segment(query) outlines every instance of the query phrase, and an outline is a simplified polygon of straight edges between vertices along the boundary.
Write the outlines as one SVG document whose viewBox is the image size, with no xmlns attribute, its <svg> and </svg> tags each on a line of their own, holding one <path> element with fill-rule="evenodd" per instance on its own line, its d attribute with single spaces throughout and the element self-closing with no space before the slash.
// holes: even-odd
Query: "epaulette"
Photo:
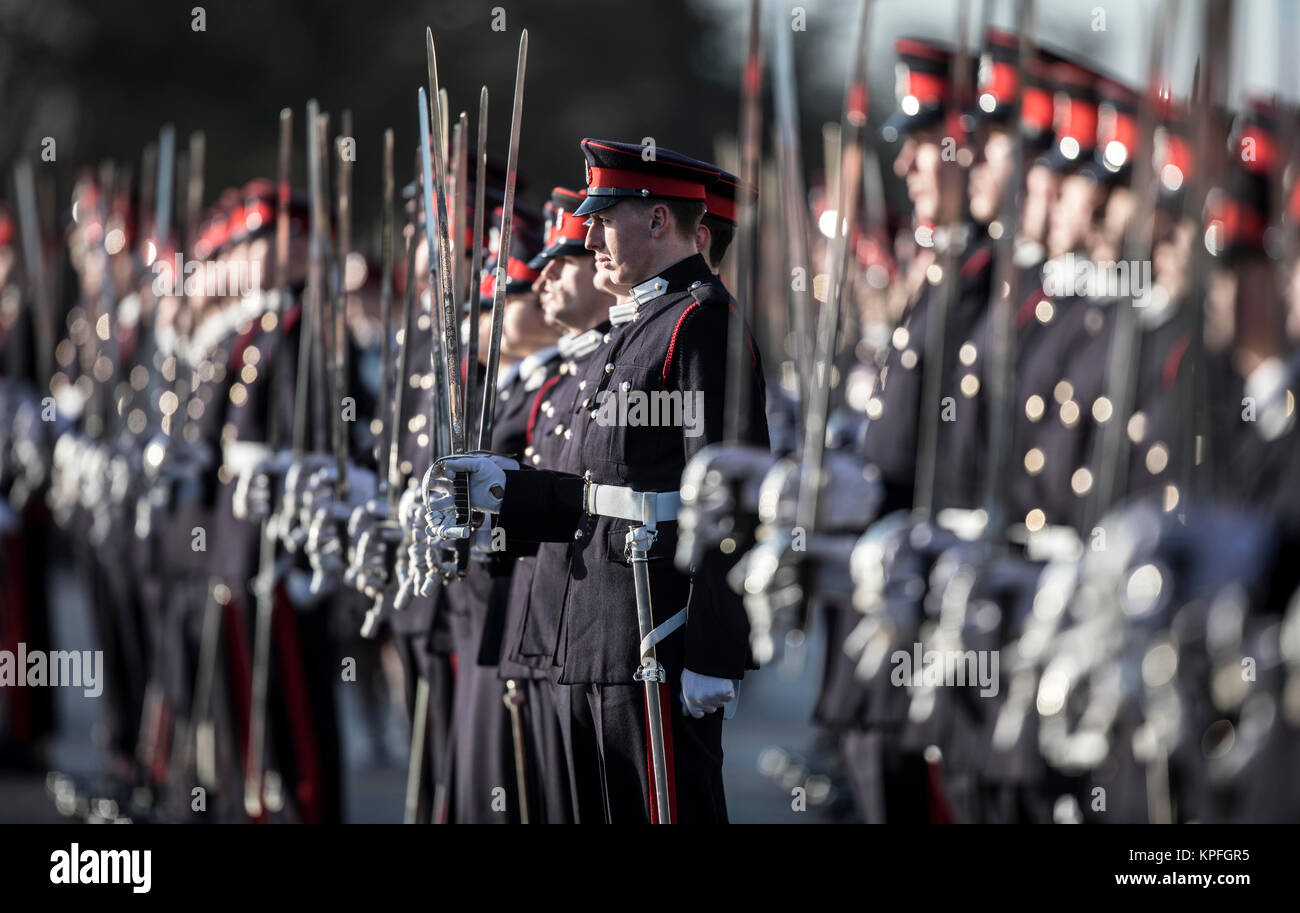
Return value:
<svg viewBox="0 0 1300 913">
<path fill-rule="evenodd" d="M 719 283 L 696 281 L 689 289 L 691 295 L 695 301 L 704 306 L 722 306 L 730 302 L 730 297 Z"/>
</svg>

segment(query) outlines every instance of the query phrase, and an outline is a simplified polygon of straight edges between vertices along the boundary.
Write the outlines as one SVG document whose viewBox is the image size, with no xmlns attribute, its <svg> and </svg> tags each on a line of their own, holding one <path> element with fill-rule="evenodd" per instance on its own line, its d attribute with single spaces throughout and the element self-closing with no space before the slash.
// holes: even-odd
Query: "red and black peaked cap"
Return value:
<svg viewBox="0 0 1300 913">
<path fill-rule="evenodd" d="M 1097 91 L 1099 100 L 1095 155 L 1092 159 L 1081 167 L 1081 173 L 1089 174 L 1102 183 L 1112 185 L 1125 182 L 1129 176 L 1139 141 L 1139 129 L 1137 117 L 1138 92 L 1116 80 L 1102 77 L 1098 82 Z"/>
<path fill-rule="evenodd" d="M 898 108 L 887 120 L 882 128 L 882 137 L 889 143 L 911 132 L 938 125 L 955 102 L 952 80 L 953 51 L 947 45 L 928 38 L 904 37 L 896 40 L 895 49 L 897 54 L 895 90 Z M 971 77 L 975 76 L 976 61 L 972 60 Z"/>
<path fill-rule="evenodd" d="M 706 193 L 706 215 L 711 216 L 734 225 L 738 224 L 738 209 L 741 202 L 755 203 L 758 197 L 758 190 L 738 177 L 719 168 L 719 180 L 708 187 Z"/>
<path fill-rule="evenodd" d="M 1098 75 L 1091 70 L 1070 61 L 1060 61 L 1051 66 L 1051 76 L 1055 86 L 1055 141 L 1042 160 L 1047 167 L 1056 173 L 1072 173 L 1092 159 L 1097 145 L 1097 134 L 1099 114 L 1097 92 Z"/>
<path fill-rule="evenodd" d="M 1015 113 L 1017 96 L 1020 95 L 1020 131 L 1035 156 L 1052 144 L 1054 113 L 1053 87 L 1050 80 L 1050 67 L 1061 58 L 1037 44 L 1026 63 L 1026 72 L 1020 73 L 1020 42 L 1018 34 L 991 26 L 986 31 L 984 52 L 981 56 L 977 84 L 975 119 L 987 123 L 1009 124 Z"/>
<path fill-rule="evenodd" d="M 528 265 L 535 269 L 541 269 L 547 261 L 557 256 L 571 256 L 591 254 L 585 247 L 587 229 L 584 218 L 575 214 L 587 197 L 586 191 L 576 191 L 563 187 L 555 187 L 547 204 L 551 211 L 551 217 L 545 237 L 545 246 Z"/>
<path fill-rule="evenodd" d="M 719 178 L 719 171 L 706 163 L 662 147 L 651 149 L 640 145 L 586 138 L 579 143 L 586 160 L 587 198 L 573 215 L 584 216 L 603 210 L 629 198 L 683 199 L 705 201 L 707 188 Z"/>
</svg>

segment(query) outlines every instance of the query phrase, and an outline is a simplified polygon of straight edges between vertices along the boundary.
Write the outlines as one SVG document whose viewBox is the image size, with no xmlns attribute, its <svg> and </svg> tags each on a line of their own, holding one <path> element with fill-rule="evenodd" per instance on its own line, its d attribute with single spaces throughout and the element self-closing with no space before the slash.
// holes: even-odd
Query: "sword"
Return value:
<svg viewBox="0 0 1300 913">
<path fill-rule="evenodd" d="M 941 403 L 948 348 L 947 320 L 960 294 L 959 255 L 964 248 L 962 217 L 959 211 L 954 211 L 946 228 L 946 241 L 940 261 L 942 286 L 931 300 L 925 343 L 925 361 L 923 370 L 915 490 L 913 505 L 915 517 L 922 522 L 930 522 L 934 516 L 934 495 L 937 477 Z M 961 106 L 965 104 L 969 75 L 967 43 L 968 0 L 958 0 L 956 45 L 952 58 L 953 109 L 949 115 L 949 135 L 955 137 L 963 131 Z M 949 172 L 940 178 L 951 180 L 956 176 Z"/>
<path fill-rule="evenodd" d="M 338 244 L 334 254 L 334 328 L 333 332 L 334 354 L 334 384 L 335 398 L 331 408 L 333 422 L 335 459 L 338 476 L 334 487 L 337 501 L 346 503 L 348 492 L 347 466 L 348 456 L 348 434 L 341 410 L 341 400 L 347 385 L 347 349 L 348 339 L 346 313 L 349 298 L 346 286 L 346 260 L 351 250 L 351 161 L 344 154 L 343 138 L 336 138 L 337 164 L 337 196 Z M 344 137 L 352 137 L 351 111 L 345 109 L 340 123 Z"/>
<path fill-rule="evenodd" d="M 797 503 L 796 516 L 798 525 L 809 531 L 816 530 L 824 481 L 825 440 L 829 411 L 835 346 L 844 307 L 844 291 L 849 247 L 863 172 L 863 144 L 867 119 L 867 94 L 865 50 L 871 0 L 865 0 L 861 5 L 842 118 L 840 160 L 836 217 L 836 234 L 828 250 L 829 294 L 819 313 L 816 344 L 816 369 L 807 392 L 803 467 Z"/>
<path fill-rule="evenodd" d="M 757 207 L 746 192 L 738 195 L 736 251 L 736 305 L 729 325 L 727 345 L 727 405 L 725 419 L 724 440 L 740 443 L 748 437 L 749 427 L 750 394 L 744 357 L 747 353 L 746 336 L 755 311 L 753 302 L 757 268 Z M 745 185 L 757 187 L 762 140 L 761 132 L 763 63 L 761 39 L 761 0 L 750 0 L 750 13 L 747 54 L 742 74 L 738 176 Z"/>
<path fill-rule="evenodd" d="M 1107 375 L 1107 395 L 1112 407 L 1112 419 L 1102 426 L 1096 492 L 1091 504 L 1089 529 L 1125 494 L 1129 467 L 1129 440 L 1127 428 L 1136 397 L 1137 363 L 1141 355 L 1141 330 L 1132 294 L 1116 303 L 1116 320 L 1108 354 Z M 1152 152 L 1155 123 L 1153 107 L 1160 90 L 1163 68 L 1165 25 L 1171 18 L 1171 0 L 1161 0 L 1152 32 L 1147 86 L 1139 101 L 1139 137 L 1133 158 L 1132 177 L 1135 210 L 1124 232 L 1123 255 L 1130 264 L 1150 255 L 1153 216 L 1156 202 L 1157 185 L 1152 169 Z"/>
<path fill-rule="evenodd" d="M 400 428 L 402 383 L 405 378 L 405 334 L 403 338 L 402 365 L 394 378 L 390 371 L 394 333 L 391 319 L 395 183 L 394 176 L 394 133 L 391 128 L 384 131 L 383 154 L 383 204 L 381 238 L 381 259 L 382 267 L 380 306 L 384 327 L 381 348 L 381 388 L 377 409 L 381 424 L 377 456 L 379 472 L 378 493 L 386 499 L 390 521 L 395 514 L 401 486 L 401 475 L 398 463 L 396 445 Z M 361 635 L 367 639 L 374 637 L 386 600 L 386 593 L 380 591 L 362 622 Z M 388 413 L 394 387 L 397 391 L 398 404 L 395 414 Z M 407 249 L 409 258 L 411 246 L 408 236 Z M 407 301 L 411 301 L 409 285 Z"/>
<path fill-rule="evenodd" d="M 462 111 L 452 133 L 452 169 L 450 175 L 449 194 L 450 230 L 452 262 L 452 284 L 458 313 L 465 287 L 466 271 L 464 243 L 466 231 L 465 222 L 467 213 L 466 202 L 468 158 L 468 115 Z M 467 380 L 464 392 L 465 400 L 461 412 L 468 417 L 469 390 L 468 377 L 472 372 L 473 362 L 467 364 Z"/>
<path fill-rule="evenodd" d="M 41 393 L 46 392 L 53 373 L 52 360 L 53 352 L 53 305 L 50 298 L 44 262 L 33 171 L 30 162 L 24 159 L 14 166 L 14 180 L 24 262 L 28 282 L 33 292 L 32 319 L 37 338 L 38 382 L 46 387 Z"/>
<path fill-rule="evenodd" d="M 404 807 L 404 824 L 417 824 L 424 760 L 429 697 L 429 683 L 423 675 L 417 679 L 417 688 L 413 713 L 409 765 Z"/>
<path fill-rule="evenodd" d="M 436 57 L 431 29 L 426 28 L 426 45 L 430 86 L 435 94 L 426 99 L 423 88 L 418 91 L 427 228 L 436 217 L 436 271 L 433 233 L 425 231 L 429 254 L 430 290 L 437 289 L 438 306 L 436 312 L 441 340 L 441 377 L 443 384 L 439 397 L 446 410 L 448 438 L 451 453 L 463 453 L 465 448 L 464 403 L 459 365 L 459 336 L 452 276 L 445 180 L 445 142 L 441 118 L 435 118 L 435 132 L 429 137 L 430 99 L 437 96 L 437 76 Z M 447 531 L 457 538 L 468 539 L 470 532 L 468 477 L 458 473 L 454 482 L 457 507 L 457 528 Z M 457 574 L 462 577 L 468 564 L 468 547 L 457 547 Z M 438 352 L 435 348 L 432 353 L 434 371 L 438 372 Z M 432 159 L 428 146 L 432 144 Z"/>
<path fill-rule="evenodd" d="M 485 213 L 486 153 L 488 118 L 488 89 L 485 85 L 481 88 L 479 112 L 477 124 L 478 137 L 475 158 L 475 195 L 471 262 L 466 289 L 469 311 L 467 345 L 466 415 L 473 415 L 478 407 L 479 381 L 476 368 L 478 361 L 478 326 L 481 316 L 481 305 L 478 290 L 478 286 L 483 260 L 483 246 L 482 241 Z"/>
<path fill-rule="evenodd" d="M 810 265 L 807 223 L 808 219 L 799 130 L 799 117 L 791 34 L 783 9 L 772 5 L 772 36 L 775 44 L 773 56 L 773 85 L 777 146 L 784 222 L 788 229 L 785 240 L 787 267 L 807 271 Z M 786 292 L 788 335 L 782 347 L 794 361 L 802 419 L 806 422 L 813 356 L 808 321 L 811 304 L 807 281 L 792 285 Z"/>
<path fill-rule="evenodd" d="M 520 824 L 530 824 L 526 769 L 526 753 L 524 743 L 521 708 L 526 700 L 524 692 L 519 689 L 515 680 L 511 679 L 506 682 L 506 691 L 503 695 L 503 700 L 509 712 L 511 721 L 512 741 L 514 751 L 518 799 L 520 810 Z"/>
<path fill-rule="evenodd" d="M 1006 491 L 1014 446 L 1012 418 L 1015 394 L 1016 339 L 1013 320 L 1016 303 L 1020 301 L 1020 271 L 1015 267 L 1014 254 L 1023 199 L 1027 157 L 1027 137 L 1021 126 L 1021 110 L 1027 75 L 1034 56 L 1034 0 L 1018 0 L 1017 16 L 1018 54 L 1018 88 L 1011 117 L 1020 138 L 1014 148 L 1014 164 L 1001 203 L 1000 221 L 1003 234 L 998 238 L 990 315 L 992 329 L 989 356 L 989 464 L 984 487 L 984 501 L 986 513 L 985 535 L 989 543 L 1003 536 L 1007 529 Z"/>
<path fill-rule="evenodd" d="M 250 818 L 262 818 L 267 693 L 269 678 L 271 628 L 274 610 L 274 573 L 275 543 L 270 542 L 263 523 L 259 576 L 255 588 L 257 606 L 253 638 L 253 663 L 249 737 L 244 796 L 245 811 Z M 308 163 L 311 221 L 307 297 L 302 310 L 295 409 L 293 452 L 295 459 L 301 458 L 306 448 L 308 402 L 307 397 L 311 383 L 311 358 L 315 333 L 314 320 L 320 305 L 321 285 L 322 223 L 319 127 L 319 106 L 313 98 L 307 106 L 305 147 Z M 288 147 L 291 142 L 292 113 L 281 110 L 280 186 L 279 195 L 287 217 Z M 285 236 L 287 254 L 287 230 Z"/>
<path fill-rule="evenodd" d="M 507 163 L 506 185 L 504 192 L 503 211 L 493 297 L 494 301 L 477 449 L 486 451 L 491 444 L 497 394 L 497 383 L 509 253 L 511 245 L 514 201 L 517 175 L 523 97 L 528 45 L 528 33 L 525 28 L 521 35 L 518 54 Z"/>
</svg>

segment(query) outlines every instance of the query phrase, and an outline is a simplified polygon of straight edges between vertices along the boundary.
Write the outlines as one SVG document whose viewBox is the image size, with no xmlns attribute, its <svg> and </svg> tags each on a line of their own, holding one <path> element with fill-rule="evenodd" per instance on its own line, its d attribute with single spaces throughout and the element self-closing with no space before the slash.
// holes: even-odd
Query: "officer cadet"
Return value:
<svg viewBox="0 0 1300 913">
<path fill-rule="evenodd" d="M 289 209 L 290 245 L 284 271 L 288 300 L 281 300 L 282 289 L 272 288 L 279 270 L 273 244 L 277 221 L 276 190 L 269 181 L 258 179 L 245 185 L 242 221 L 236 223 L 231 242 L 242 262 L 236 264 L 261 281 L 245 298 L 242 322 L 225 368 L 232 379 L 222 417 L 220 436 L 222 464 L 218 472 L 217 544 L 212 553 L 212 576 L 224 584 L 219 603 L 230 666 L 229 698 L 234 709 L 241 770 L 248 762 L 251 668 L 258 601 L 261 521 L 273 511 L 270 487 L 254 496 L 265 501 L 250 505 L 248 489 L 253 472 L 273 475 L 278 482 L 285 470 L 283 451 L 292 436 L 302 313 L 301 294 L 306 274 L 306 239 L 309 215 L 305 197 L 291 194 Z M 304 822 L 338 821 L 341 815 L 341 776 L 332 684 L 337 669 L 327 628 L 329 612 L 311 592 L 301 559 L 273 584 L 269 676 L 267 707 L 268 767 L 282 777 L 295 814 Z M 242 782 L 234 794 L 243 806 Z"/>
<path fill-rule="evenodd" d="M 756 205 L 759 191 L 735 175 L 718 168 L 719 178 L 706 189 L 706 211 L 701 220 L 698 241 L 699 250 L 714 271 L 718 272 L 725 254 L 734 238 L 738 223 L 738 209 L 743 199 L 750 205 Z"/>
<path fill-rule="evenodd" d="M 947 363 L 946 351 L 969 346 L 970 331 L 987 305 L 993 253 L 986 235 L 970 229 L 961 211 L 964 205 L 964 182 L 950 172 L 963 166 L 943 154 L 944 131 L 961 122 L 961 101 L 955 99 L 951 74 L 953 56 L 950 50 L 932 41 L 902 37 L 895 43 L 899 58 L 899 110 L 889 117 L 882 131 L 887 139 L 903 139 L 894 164 L 895 173 L 906 181 L 913 208 L 914 236 L 918 249 L 911 266 L 911 298 L 895 331 L 876 389 L 867 404 L 868 423 L 863 440 L 863 457 L 879 468 L 886 492 L 885 512 L 911 505 L 924 366 L 927 326 L 934 296 L 947 293 L 939 265 L 940 247 L 951 244 L 960 264 L 956 305 L 946 318 L 945 353 L 935 353 Z M 969 388 L 954 400 L 960 421 Z M 944 398 L 954 394 L 945 383 Z M 964 136 L 951 139 L 965 143 Z M 951 423 L 944 422 L 944 435 Z"/>
<path fill-rule="evenodd" d="M 520 692 L 530 739 L 530 782 L 535 784 L 543 821 L 555 823 L 601 820 L 604 815 L 594 741 L 587 732 L 575 743 L 566 709 L 573 686 L 556 684 L 551 677 L 555 640 L 569 569 L 567 543 L 538 543 L 535 554 L 518 554 L 508 600 L 499 673 Z M 604 343 L 610 330 L 609 307 L 618 299 L 595 286 L 596 272 L 592 252 L 585 247 L 586 219 L 575 215 L 587 193 L 557 186 L 548 202 L 552 213 L 549 242 L 532 263 L 542 269 L 536 285 L 548 322 L 569 332 L 557 342 L 561 358 L 558 368 L 531 397 L 522 463 L 542 468 L 559 468 L 575 425 L 591 407 L 583 367 Z M 577 795 L 574 784 L 582 783 L 585 809 L 575 806 Z"/>
<path fill-rule="evenodd" d="M 471 567 L 464 578 L 447 586 L 448 616 L 458 659 L 454 694 L 454 753 L 449 787 L 453 801 L 450 820 L 459 823 L 507 823 L 521 821 L 521 800 L 517 790 L 515 749 L 505 683 L 497 674 L 503 626 L 514 560 L 491 536 L 492 530 L 485 525 L 471 554 Z M 542 387 L 558 363 L 558 330 L 547 324 L 533 286 L 540 272 L 529 264 L 541 249 L 541 236 L 527 229 L 527 218 L 512 222 L 512 236 L 506 274 L 497 395 L 490 449 L 517 459 L 522 457 L 533 395 Z M 487 360 L 489 338 L 482 338 L 478 352 Z M 488 263 L 489 276 L 496 273 L 496 262 Z M 490 315 L 480 326 L 490 330 Z M 534 820 L 537 811 L 530 809 L 529 820 Z M 500 210 L 493 219 L 499 225 Z"/>
<path fill-rule="evenodd" d="M 1228 292 L 1216 308 L 1214 295 L 1207 303 L 1205 332 L 1210 373 L 1209 460 L 1215 492 L 1231 502 L 1258 507 L 1286 516 L 1294 514 L 1295 504 L 1287 483 L 1295 467 L 1294 402 L 1298 364 L 1286 341 L 1283 296 L 1267 234 L 1276 217 L 1279 194 L 1273 189 L 1281 171 L 1278 134 L 1282 117 L 1294 114 L 1270 102 L 1253 97 L 1235 118 L 1228 142 L 1228 171 L 1221 193 L 1216 196 L 1206 216 L 1206 243 L 1215 258 L 1216 285 L 1226 286 Z M 1217 321 L 1225 328 L 1217 333 L 1212 327 Z"/>
<path fill-rule="evenodd" d="M 427 820 L 434 811 L 448 819 L 447 787 L 452 761 L 453 686 L 457 664 L 447 608 L 447 587 L 433 586 L 421 594 L 421 580 L 426 556 L 405 546 L 399 548 L 389 579 L 398 587 L 392 594 L 394 610 L 386 616 L 406 674 L 406 700 L 413 721 L 421 681 L 428 692 L 424 755 L 419 773 L 421 782 L 417 796 L 416 820 Z M 427 283 L 427 246 L 423 240 L 425 216 L 418 199 L 418 184 L 412 184 L 402 190 L 413 233 L 411 242 L 416 262 L 414 273 L 422 304 L 416 313 L 414 337 L 402 341 L 409 348 L 407 363 L 412 373 L 409 378 L 395 378 L 394 386 L 406 400 L 403 404 L 404 426 L 397 429 L 400 468 L 411 484 L 404 496 L 405 511 L 423 531 L 423 519 L 414 508 L 418 495 L 417 467 L 426 467 L 434 436 L 430 423 L 438 390 L 436 372 L 430 370 L 433 320 Z M 505 167 L 490 156 L 484 190 L 485 205 L 499 209 L 504 197 Z M 493 291 L 489 272 L 477 289 L 484 312 L 479 330 L 489 325 Z M 483 248 L 490 252 L 496 240 L 491 218 L 484 218 Z M 474 223 L 475 183 L 468 182 L 467 226 Z M 466 235 L 466 257 L 473 241 L 472 227 Z M 527 186 L 525 175 L 517 175 L 516 189 Z M 529 217 L 526 207 L 516 205 L 516 216 Z M 479 345 L 480 356 L 486 357 L 487 346 Z M 406 276 L 401 275 L 403 296 Z"/>
<path fill-rule="evenodd" d="M 1021 275 L 1021 302 L 1013 319 L 1017 334 L 1016 395 L 1013 419 L 1009 518 L 1034 533 L 1050 526 L 1068 526 L 1078 501 L 1069 486 L 1051 485 L 1042 475 L 1050 456 L 1036 443 L 1051 421 L 1073 429 L 1082 415 L 1063 370 L 1072 347 L 1101 334 L 1106 324 L 1103 302 L 1073 292 L 1074 266 L 1089 259 L 1099 214 L 1103 212 L 1109 187 L 1098 183 L 1092 175 L 1080 170 L 1096 157 L 1098 124 L 1097 75 L 1079 64 L 1060 58 L 1051 65 L 1051 76 L 1056 86 L 1056 133 L 1051 147 L 1038 161 L 1055 176 L 1058 192 L 1049 213 L 1045 241 L 1047 261 Z M 1051 462 L 1072 462 L 1071 458 L 1059 457 Z"/>
<path fill-rule="evenodd" d="M 721 774 L 721 708 L 735 700 L 735 684 L 749 664 L 746 621 L 737 596 L 705 567 L 688 577 L 652 557 L 673 552 L 676 486 L 687 458 L 722 435 L 724 366 L 715 355 L 725 343 L 729 315 L 725 291 L 696 250 L 697 224 L 704 211 L 705 189 L 718 175 L 699 162 L 660 147 L 652 161 L 643 160 L 639 146 L 587 138 L 581 145 L 588 164 L 588 197 L 575 214 L 593 216 L 586 243 L 608 288 L 629 298 L 611 310 L 611 336 L 584 370 L 585 392 L 605 404 L 656 391 L 693 395 L 700 407 L 693 418 L 669 425 L 614 421 L 596 402 L 569 439 L 577 460 L 564 470 L 521 471 L 516 463 L 495 457 L 469 456 L 442 461 L 447 471 L 469 471 L 474 506 L 495 514 L 509 536 L 524 540 L 570 542 L 570 572 L 555 650 L 560 683 L 584 686 L 586 701 L 572 700 L 570 709 L 594 734 L 607 821 L 659 820 L 658 804 L 650 777 L 648 741 L 660 726 L 646 718 L 646 695 L 637 681 L 636 592 L 623 552 L 635 517 L 659 536 L 650 547 L 649 607 L 659 627 L 648 637 L 670 674 L 659 686 L 672 821 L 723 821 L 726 815 Z M 752 428 L 765 441 L 761 373 L 755 363 Z"/>
</svg>

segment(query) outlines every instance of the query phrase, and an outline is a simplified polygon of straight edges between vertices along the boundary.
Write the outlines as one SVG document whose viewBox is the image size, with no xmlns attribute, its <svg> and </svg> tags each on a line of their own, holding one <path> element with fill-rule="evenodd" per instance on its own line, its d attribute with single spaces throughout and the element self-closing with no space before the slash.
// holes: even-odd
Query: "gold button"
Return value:
<svg viewBox="0 0 1300 913">
<path fill-rule="evenodd" d="M 1085 495 L 1091 488 L 1093 479 L 1090 471 L 1085 467 L 1081 467 L 1074 472 L 1071 479 L 1071 485 L 1072 489 L 1076 495 L 1081 496 Z"/>
<path fill-rule="evenodd" d="M 901 351 L 907 348 L 910 337 L 908 329 L 902 326 L 897 326 L 893 332 L 892 337 L 892 343 L 895 348 Z"/>
<path fill-rule="evenodd" d="M 1068 428 L 1073 427 L 1078 421 L 1080 414 L 1079 406 L 1073 400 L 1069 400 L 1061 405 L 1060 412 L 1060 418 L 1063 425 Z"/>
<path fill-rule="evenodd" d="M 905 369 L 910 370 L 916 366 L 918 359 L 916 351 L 908 348 L 902 355 L 900 359 L 900 363 Z"/>
<path fill-rule="evenodd" d="M 959 358 L 962 364 L 968 366 L 972 365 L 975 361 L 978 354 L 976 346 L 972 342 L 968 341 L 961 346 L 959 353 Z"/>
<path fill-rule="evenodd" d="M 1045 403 L 1041 396 L 1034 394 L 1027 398 L 1025 405 L 1025 413 L 1027 418 L 1032 422 L 1036 422 L 1041 419 L 1045 411 Z"/>
<path fill-rule="evenodd" d="M 1067 380 L 1062 380 L 1056 384 L 1053 392 L 1053 396 L 1058 403 L 1064 403 L 1073 398 L 1074 392 L 1072 384 Z"/>
<path fill-rule="evenodd" d="M 1157 441 L 1148 451 L 1145 460 L 1146 466 L 1149 472 L 1153 475 L 1157 475 L 1162 472 L 1167 466 L 1169 453 L 1167 449 L 1163 443 Z"/>
<path fill-rule="evenodd" d="M 1045 524 L 1046 519 L 1044 513 L 1041 509 L 1035 508 L 1026 513 L 1025 524 L 1029 531 L 1034 532 L 1040 530 Z"/>
<path fill-rule="evenodd" d="M 972 374 L 967 373 L 961 380 L 960 385 L 961 392 L 968 398 L 975 396 L 978 392 L 980 388 L 979 378 Z"/>
<path fill-rule="evenodd" d="M 1025 454 L 1024 461 L 1024 465 L 1026 470 L 1031 476 L 1035 476 L 1041 472 L 1045 463 L 1045 455 L 1041 449 L 1034 447 Z"/>
<path fill-rule="evenodd" d="M 1110 401 L 1107 397 L 1103 396 L 1094 401 L 1092 409 L 1092 413 L 1094 420 L 1100 424 L 1106 423 L 1112 415 L 1113 411 L 1112 405 Z"/>
<path fill-rule="evenodd" d="M 1144 412 L 1138 411 L 1133 414 L 1130 418 L 1127 425 L 1127 432 L 1131 442 L 1136 443 L 1140 443 L 1145 439 L 1147 428 L 1146 418 Z"/>
</svg>

